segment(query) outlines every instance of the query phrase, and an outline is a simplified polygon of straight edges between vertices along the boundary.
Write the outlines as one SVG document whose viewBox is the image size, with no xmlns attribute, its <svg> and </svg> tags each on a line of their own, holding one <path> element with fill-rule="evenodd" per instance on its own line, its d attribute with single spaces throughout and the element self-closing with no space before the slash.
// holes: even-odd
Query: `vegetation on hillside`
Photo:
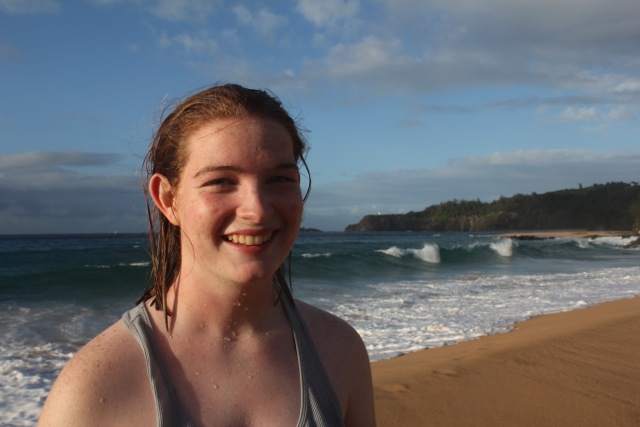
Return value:
<svg viewBox="0 0 640 427">
<path fill-rule="evenodd" d="M 640 187 L 638 183 L 611 182 L 583 188 L 568 189 L 539 194 L 533 193 L 529 195 L 518 194 L 511 197 L 502 197 L 492 202 L 453 200 L 430 206 L 422 211 L 403 214 L 375 215 L 367 215 L 357 224 L 349 225 L 345 231 L 498 231 L 521 230 L 583 229 L 600 230 L 631 230 L 640 224 Z"/>
</svg>

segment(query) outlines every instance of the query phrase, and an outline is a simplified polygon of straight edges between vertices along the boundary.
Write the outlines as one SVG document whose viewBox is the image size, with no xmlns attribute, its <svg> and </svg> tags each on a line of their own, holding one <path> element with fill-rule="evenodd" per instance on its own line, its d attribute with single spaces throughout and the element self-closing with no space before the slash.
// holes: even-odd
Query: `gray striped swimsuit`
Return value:
<svg viewBox="0 0 640 427">
<path fill-rule="evenodd" d="M 338 427 L 344 425 L 340 405 L 318 355 L 306 325 L 299 313 L 284 296 L 281 300 L 285 308 L 293 333 L 297 355 L 301 392 L 301 405 L 299 418 L 296 427 Z M 154 336 L 150 320 L 144 304 L 141 303 L 123 315 L 124 323 L 140 345 L 145 357 L 151 388 L 154 395 L 158 427 L 195 427 L 182 407 L 169 380 L 166 368 L 157 342 Z"/>
</svg>

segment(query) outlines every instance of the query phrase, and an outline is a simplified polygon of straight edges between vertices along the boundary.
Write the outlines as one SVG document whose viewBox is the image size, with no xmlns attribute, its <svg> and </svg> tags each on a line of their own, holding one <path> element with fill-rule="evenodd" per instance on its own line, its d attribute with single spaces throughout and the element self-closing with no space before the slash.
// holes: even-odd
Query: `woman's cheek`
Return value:
<svg viewBox="0 0 640 427">
<path fill-rule="evenodd" d="M 301 197 L 295 197 L 288 203 L 289 207 L 289 211 L 293 214 L 295 214 L 302 215 L 303 205 Z"/>
<path fill-rule="evenodd" d="M 188 212 L 187 215 L 191 218 L 195 225 L 207 225 L 220 214 L 221 208 L 220 204 L 211 198 L 207 198 L 206 200 L 200 202 L 187 205 Z"/>
</svg>

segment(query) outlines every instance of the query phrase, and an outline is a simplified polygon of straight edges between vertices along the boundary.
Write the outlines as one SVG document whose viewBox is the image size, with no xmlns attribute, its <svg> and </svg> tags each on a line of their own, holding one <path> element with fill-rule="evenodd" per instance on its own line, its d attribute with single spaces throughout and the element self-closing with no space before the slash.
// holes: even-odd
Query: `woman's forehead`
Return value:
<svg viewBox="0 0 640 427">
<path fill-rule="evenodd" d="M 188 163 L 200 163 L 205 160 L 223 162 L 233 160 L 243 160 L 268 161 L 282 163 L 295 162 L 293 151 L 293 139 L 285 127 L 277 121 L 268 119 L 252 117 L 215 120 L 203 125 L 193 132 L 187 140 Z"/>
</svg>

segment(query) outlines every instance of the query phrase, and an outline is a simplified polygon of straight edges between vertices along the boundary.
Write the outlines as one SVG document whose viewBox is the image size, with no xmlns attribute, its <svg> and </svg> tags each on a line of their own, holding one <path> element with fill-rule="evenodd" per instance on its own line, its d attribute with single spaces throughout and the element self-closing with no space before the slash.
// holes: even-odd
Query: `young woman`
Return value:
<svg viewBox="0 0 640 427">
<path fill-rule="evenodd" d="M 356 426 L 375 426 L 370 368 L 366 350 L 358 334 L 345 321 L 293 298 L 283 275 L 283 263 L 293 247 L 300 225 L 303 209 L 299 167 L 305 166 L 306 145 L 297 125 L 275 97 L 264 91 L 223 84 L 201 91 L 182 101 L 161 123 L 146 159 L 148 194 L 153 202 L 149 210 L 153 273 L 148 289 L 135 308 L 84 347 L 61 372 L 42 410 L 39 426 Z"/>
</svg>

